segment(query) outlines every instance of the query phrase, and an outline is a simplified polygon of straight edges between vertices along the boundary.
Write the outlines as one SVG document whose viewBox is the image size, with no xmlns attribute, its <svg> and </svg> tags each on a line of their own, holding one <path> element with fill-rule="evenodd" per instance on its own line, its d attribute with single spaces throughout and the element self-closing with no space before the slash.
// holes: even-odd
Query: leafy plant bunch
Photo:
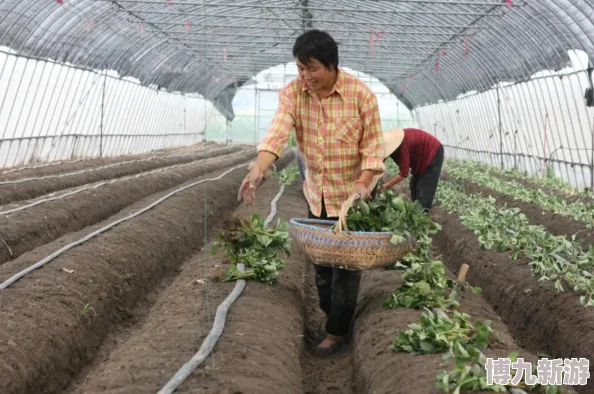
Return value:
<svg viewBox="0 0 594 394">
<path fill-rule="evenodd" d="M 481 352 L 490 347 L 492 343 L 499 342 L 499 338 L 492 328 L 492 322 L 488 320 L 472 323 L 470 314 L 453 311 L 452 318 L 438 308 L 431 309 L 425 308 L 419 322 L 410 324 L 407 330 L 400 332 L 393 342 L 390 348 L 392 352 L 408 352 L 417 355 L 446 353 L 442 360 L 442 369 L 449 360 L 453 362 L 453 367 L 449 370 L 441 369 L 438 373 L 436 387 L 448 393 L 458 394 L 462 391 L 487 390 L 498 392 L 507 392 L 510 387 L 521 388 L 529 392 L 534 392 L 550 394 L 560 394 L 558 386 L 536 384 L 530 387 L 523 379 L 516 385 L 510 383 L 506 385 L 494 384 L 488 384 L 485 367 L 486 356 Z M 512 362 L 517 360 L 518 352 L 513 352 L 508 356 Z"/>
<path fill-rule="evenodd" d="M 478 322 L 473 325 L 470 321 L 470 315 L 456 311 L 453 312 L 453 318 L 449 318 L 446 314 L 439 313 L 426 308 L 422 315 L 419 323 L 410 324 L 408 330 L 400 332 L 393 342 L 391 350 L 395 352 L 409 352 L 415 354 L 434 354 L 448 351 L 457 339 L 461 344 L 466 345 L 470 344 L 481 350 L 486 349 L 490 341 L 495 338 L 490 321 Z"/>
<path fill-rule="evenodd" d="M 290 185 L 294 183 L 299 177 L 299 170 L 297 165 L 294 161 L 290 166 L 286 168 L 279 172 L 274 172 L 273 177 L 281 184 Z"/>
<path fill-rule="evenodd" d="M 456 299 L 456 292 L 453 290 L 457 283 L 445 276 L 445 268 L 442 261 L 437 260 L 424 263 L 413 263 L 404 273 L 402 277 L 403 281 L 402 286 L 394 291 L 383 304 L 383 307 L 395 309 L 401 307 L 418 309 L 439 307 L 445 309 L 454 308 L 459 305 Z"/>
<path fill-rule="evenodd" d="M 418 202 L 409 202 L 390 189 L 380 193 L 371 202 L 359 201 L 349 212 L 346 219 L 348 229 L 352 231 L 375 232 L 393 232 L 391 242 L 396 244 L 402 242 L 407 238 L 415 238 L 418 245 L 417 251 L 406 254 L 401 262 L 410 264 L 414 262 L 427 261 L 431 254 L 432 240 L 430 236 L 441 230 L 441 226 L 431 220 Z"/>
<path fill-rule="evenodd" d="M 514 388 L 521 389 L 529 393 L 554 394 L 561 394 L 561 386 L 540 384 L 528 385 L 525 381 L 525 375 L 517 385 L 510 382 L 505 385 L 495 383 L 488 384 L 485 367 L 486 358 L 482 352 L 475 346 L 468 344 L 464 345 L 460 340 L 456 339 L 453 345 L 443 359 L 442 365 L 449 360 L 453 360 L 454 368 L 448 371 L 442 370 L 438 373 L 437 380 L 437 388 L 449 393 L 458 394 L 462 392 L 484 390 L 484 391 L 507 392 Z M 507 356 L 512 363 L 516 362 L 518 357 L 518 352 L 512 352 Z M 537 364 L 533 364 L 532 371 L 533 375 L 537 375 Z"/>
<path fill-rule="evenodd" d="M 256 280 L 268 284 L 277 283 L 279 276 L 279 271 L 283 269 L 285 262 L 281 256 L 288 257 L 290 253 L 290 241 L 288 229 L 288 223 L 278 220 L 276 226 L 272 227 L 265 225 L 265 221 L 259 214 L 253 213 L 249 219 L 239 217 L 235 217 L 228 221 L 226 228 L 223 232 L 218 233 L 211 252 L 216 253 L 219 248 L 223 248 L 225 253 L 234 264 L 225 275 L 224 280 L 228 281 L 242 279 Z M 238 262 L 244 264 L 246 269 L 242 272 L 237 267 Z"/>
</svg>

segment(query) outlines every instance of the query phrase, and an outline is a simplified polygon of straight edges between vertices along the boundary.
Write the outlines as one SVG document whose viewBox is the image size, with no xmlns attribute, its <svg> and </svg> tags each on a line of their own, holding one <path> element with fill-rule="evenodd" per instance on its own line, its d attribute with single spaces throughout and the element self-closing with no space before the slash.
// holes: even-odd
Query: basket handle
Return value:
<svg viewBox="0 0 594 394">
<path fill-rule="evenodd" d="M 342 232 L 344 226 L 344 231 L 348 233 L 348 230 L 346 220 L 347 214 L 350 208 L 354 205 L 355 201 L 359 200 L 362 196 L 358 193 L 353 193 L 342 205 L 339 215 L 339 219 L 335 231 L 337 233 Z"/>
</svg>

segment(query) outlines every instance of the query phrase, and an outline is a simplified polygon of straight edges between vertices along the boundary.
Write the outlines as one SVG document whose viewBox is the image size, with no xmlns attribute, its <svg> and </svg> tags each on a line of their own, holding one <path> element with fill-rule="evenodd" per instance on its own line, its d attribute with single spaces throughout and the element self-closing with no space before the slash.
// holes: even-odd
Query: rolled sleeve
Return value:
<svg viewBox="0 0 594 394">
<path fill-rule="evenodd" d="M 376 96 L 372 92 L 367 98 L 362 106 L 361 115 L 363 130 L 363 135 L 360 142 L 359 149 L 362 161 L 361 170 L 371 170 L 381 173 L 385 172 L 384 159 L 383 135 L 380 114 Z"/>
<path fill-rule="evenodd" d="M 258 147 L 258 152 L 263 151 L 267 151 L 279 157 L 280 157 L 287 143 L 291 133 L 294 129 L 295 121 L 294 115 L 295 99 L 292 87 L 288 86 L 279 92 L 279 105 L 272 120 L 267 134 Z"/>
</svg>

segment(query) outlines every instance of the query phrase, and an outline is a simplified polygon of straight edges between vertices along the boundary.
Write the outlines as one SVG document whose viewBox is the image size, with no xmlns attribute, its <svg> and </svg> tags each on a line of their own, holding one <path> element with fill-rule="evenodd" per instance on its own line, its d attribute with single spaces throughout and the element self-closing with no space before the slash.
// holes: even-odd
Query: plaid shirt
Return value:
<svg viewBox="0 0 594 394">
<path fill-rule="evenodd" d="M 319 217 L 322 210 L 322 196 L 329 217 L 337 217 L 343 203 L 351 194 L 355 184 L 364 169 L 377 171 L 370 186 L 372 188 L 385 170 L 383 159 L 384 150 L 380 116 L 376 97 L 364 83 L 357 78 L 339 69 L 337 81 L 330 95 L 322 100 L 310 92 L 302 80 L 298 77 L 279 92 L 279 106 L 273 118 L 267 135 L 259 146 L 258 151 L 268 151 L 280 157 L 294 127 L 296 134 L 296 140 L 307 167 L 304 192 L 312 213 Z"/>
</svg>

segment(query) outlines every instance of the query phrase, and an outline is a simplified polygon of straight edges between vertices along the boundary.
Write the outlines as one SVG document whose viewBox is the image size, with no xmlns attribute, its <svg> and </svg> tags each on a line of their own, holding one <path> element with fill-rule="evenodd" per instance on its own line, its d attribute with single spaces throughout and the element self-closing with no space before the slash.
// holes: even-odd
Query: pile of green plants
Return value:
<svg viewBox="0 0 594 394">
<path fill-rule="evenodd" d="M 456 296 L 454 289 L 456 282 L 446 277 L 445 272 L 445 267 L 441 261 L 436 260 L 423 263 L 414 262 L 402 275 L 403 282 L 402 286 L 394 291 L 383 304 L 383 307 L 395 309 L 400 307 L 417 309 L 438 307 L 446 309 L 457 307 L 458 303 L 455 298 Z"/>
<path fill-rule="evenodd" d="M 270 284 L 278 281 L 280 271 L 284 268 L 285 260 L 290 254 L 290 241 L 288 227 L 288 223 L 278 220 L 276 225 L 272 227 L 265 225 L 265 221 L 260 215 L 253 213 L 249 219 L 236 217 L 229 220 L 224 231 L 217 234 L 211 253 L 215 254 L 221 247 L 233 264 L 225 275 L 224 280 L 228 281 L 241 279 L 254 280 Z M 237 263 L 245 264 L 244 272 L 238 270 Z"/>
<path fill-rule="evenodd" d="M 434 354 L 448 351 L 452 345 L 456 341 L 465 346 L 472 345 L 481 350 L 486 349 L 490 341 L 495 338 L 490 321 L 478 322 L 474 325 L 470 322 L 470 315 L 456 311 L 453 312 L 453 318 L 449 318 L 446 314 L 439 313 L 428 308 L 424 308 L 425 310 L 420 319 L 419 323 L 410 324 L 409 329 L 405 331 L 401 331 L 392 343 L 391 350 L 395 352 L 409 352 L 415 354 Z"/>
</svg>

